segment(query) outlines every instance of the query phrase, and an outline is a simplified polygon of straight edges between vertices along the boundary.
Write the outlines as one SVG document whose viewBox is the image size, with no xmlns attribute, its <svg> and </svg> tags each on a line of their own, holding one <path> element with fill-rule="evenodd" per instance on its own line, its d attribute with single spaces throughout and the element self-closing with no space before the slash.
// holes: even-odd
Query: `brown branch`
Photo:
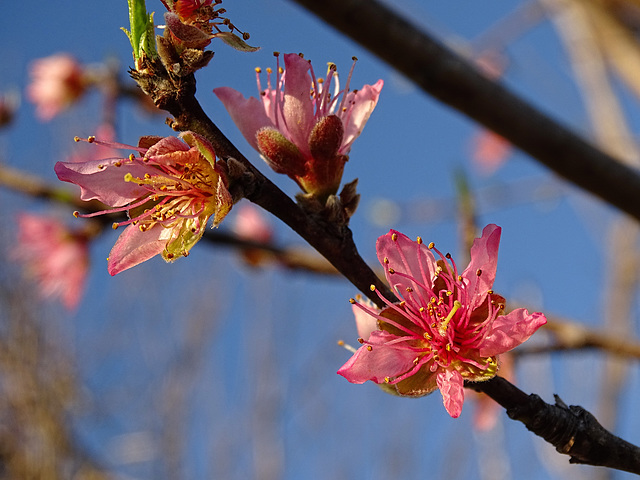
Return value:
<svg viewBox="0 0 640 480">
<path fill-rule="evenodd" d="M 521 422 L 531 431 L 553 445 L 559 453 L 570 455 L 570 463 L 609 467 L 637 474 L 640 474 L 640 448 L 627 442 L 612 434 L 598 423 L 595 417 L 580 406 L 568 406 L 555 394 L 555 405 L 548 404 L 535 394 L 528 395 L 501 377 L 497 376 L 489 381 L 465 384 L 468 388 L 485 393 L 506 409 L 507 413 L 510 418 Z"/>
<path fill-rule="evenodd" d="M 412 80 L 427 93 L 498 133 L 561 176 L 639 220 L 640 218 L 640 176 L 636 170 L 626 166 L 596 148 L 564 126 L 548 117 L 504 87 L 480 74 L 472 64 L 442 45 L 428 34 L 398 15 L 378 0 L 294 0 L 349 37 L 358 42 Z"/>
</svg>

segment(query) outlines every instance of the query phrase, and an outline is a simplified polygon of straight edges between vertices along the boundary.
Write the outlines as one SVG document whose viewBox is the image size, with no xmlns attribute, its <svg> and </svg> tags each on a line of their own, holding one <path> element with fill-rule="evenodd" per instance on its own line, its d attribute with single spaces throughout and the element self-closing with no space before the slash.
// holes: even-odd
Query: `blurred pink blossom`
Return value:
<svg viewBox="0 0 640 480">
<path fill-rule="evenodd" d="M 17 247 L 12 251 L 12 256 L 23 263 L 26 273 L 36 281 L 39 286 L 40 292 L 44 297 L 59 297 L 66 308 L 75 309 L 80 302 L 85 286 L 89 263 L 88 242 L 88 236 L 84 233 L 71 230 L 52 216 L 23 213 L 17 217 L 18 229 Z"/>
<path fill-rule="evenodd" d="M 511 143 L 503 137 L 490 130 L 484 129 L 479 129 L 473 136 L 471 140 L 471 158 L 474 164 L 478 166 L 482 173 L 490 175 L 496 172 L 508 159 L 513 150 Z M 503 74 L 507 67 L 508 59 L 500 52 L 492 50 L 488 50 L 480 54 L 475 60 L 476 65 L 483 74 L 490 79 L 495 80 L 500 78 Z"/>
<path fill-rule="evenodd" d="M 359 332 L 369 333 L 368 338 L 358 339 L 363 345 L 338 372 L 352 383 L 363 383 L 370 380 L 401 396 L 423 396 L 439 388 L 446 411 L 454 418 L 461 414 L 464 398 L 463 381 L 482 381 L 495 377 L 498 367 L 497 355 L 508 351 L 525 341 L 547 320 L 542 313 L 529 314 L 525 309 L 517 309 L 503 316 L 504 299 L 491 290 L 495 278 L 501 229 L 495 225 L 488 225 L 483 231 L 482 237 L 473 242 L 469 266 L 460 274 L 450 255 L 444 255 L 432 244 L 425 246 L 420 238 L 414 242 L 401 233 L 392 230 L 377 240 L 377 251 L 379 260 L 385 269 L 386 278 L 401 299 L 401 303 L 391 303 L 379 294 L 387 306 L 380 310 L 351 301 L 377 321 L 375 329 L 356 316 Z"/>
<path fill-rule="evenodd" d="M 489 130 L 481 129 L 472 137 L 472 159 L 477 166 L 487 175 L 493 174 L 499 168 L 504 164 L 513 150 L 511 143 L 503 137 Z"/>
<path fill-rule="evenodd" d="M 215 161 L 215 153 L 210 143 L 202 137 L 192 132 L 182 132 L 179 137 L 141 137 L 138 147 L 97 141 L 90 137 L 89 142 L 114 148 L 135 150 L 140 156 L 133 154 L 127 157 L 79 162 L 57 162 L 55 169 L 58 179 L 80 185 L 82 200 L 96 199 L 114 208 L 81 216 L 88 217 L 108 213 L 128 211 L 129 220 L 113 224 L 115 228 L 127 225 L 112 249 L 108 261 L 108 272 L 114 275 L 143 262 L 160 253 L 168 263 L 189 254 L 190 249 L 200 240 L 211 216 L 215 225 L 219 224 L 232 207 L 232 198 L 227 189 L 227 178 Z"/>
<path fill-rule="evenodd" d="M 214 92 L 223 103 L 236 125 L 250 144 L 259 152 L 274 171 L 285 174 L 296 181 L 303 191 L 322 197 L 335 194 L 340 184 L 345 163 L 353 142 L 361 133 L 377 103 L 383 84 L 381 79 L 373 85 L 364 85 L 361 89 L 350 91 L 349 87 L 353 66 L 350 72 L 343 90 L 339 89 L 336 66 L 330 63 L 326 79 L 316 79 L 311 63 L 297 54 L 284 54 L 285 69 L 281 69 L 278 56 L 275 85 L 271 83 L 271 69 L 267 70 L 267 88 L 263 89 L 260 80 L 260 69 L 256 69 L 260 100 L 253 97 L 246 99 L 240 92 L 228 87 L 215 88 Z M 332 92 L 332 81 L 335 87 Z"/>
<path fill-rule="evenodd" d="M 252 204 L 248 203 L 244 203 L 236 209 L 235 221 L 233 225 L 233 231 L 242 239 L 265 243 L 270 242 L 273 236 L 273 229 L 260 209 Z"/>
<path fill-rule="evenodd" d="M 82 66 L 71 56 L 67 54 L 57 54 L 52 56 L 35 60 L 30 67 L 31 82 L 27 87 L 27 97 L 36 107 L 36 114 L 41 120 L 48 121 L 67 108 L 85 92 L 85 85 Z"/>
</svg>

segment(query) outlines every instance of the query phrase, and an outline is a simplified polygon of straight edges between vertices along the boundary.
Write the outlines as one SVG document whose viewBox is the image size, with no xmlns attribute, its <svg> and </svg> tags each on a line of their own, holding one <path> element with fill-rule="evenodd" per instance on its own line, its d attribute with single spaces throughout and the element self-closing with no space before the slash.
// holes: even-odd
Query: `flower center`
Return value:
<svg viewBox="0 0 640 480">
<path fill-rule="evenodd" d="M 146 173 L 143 178 L 135 177 L 129 172 L 124 177 L 125 182 L 133 182 L 147 189 L 150 193 L 134 205 L 129 206 L 130 221 L 114 224 L 114 228 L 131 223 L 138 224 L 141 231 L 145 231 L 159 223 L 165 227 L 170 228 L 186 219 L 196 219 L 202 214 L 209 199 L 215 195 L 213 180 L 215 176 L 208 162 L 204 161 L 196 163 L 189 163 L 182 165 L 154 165 L 158 170 L 158 175 Z M 190 228 L 193 232 L 197 231 L 201 227 L 198 223 Z"/>
</svg>

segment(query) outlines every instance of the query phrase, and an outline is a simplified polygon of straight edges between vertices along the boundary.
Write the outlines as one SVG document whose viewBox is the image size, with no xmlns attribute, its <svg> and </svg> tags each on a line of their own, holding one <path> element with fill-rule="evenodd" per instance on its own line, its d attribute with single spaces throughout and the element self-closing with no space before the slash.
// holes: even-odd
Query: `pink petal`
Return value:
<svg viewBox="0 0 640 480">
<path fill-rule="evenodd" d="M 378 330 L 377 319 L 375 318 L 361 307 L 353 303 L 352 308 L 359 337 L 365 339 L 365 340 L 369 338 L 372 332 Z M 367 299 L 362 299 L 357 302 L 373 312 L 378 312 L 380 311 L 372 302 Z"/>
<path fill-rule="evenodd" d="M 346 120 L 344 127 L 345 129 L 342 145 L 339 151 L 340 154 L 347 154 L 349 151 L 353 142 L 361 133 L 370 116 L 377 104 L 382 87 L 385 82 L 381 79 L 373 85 L 365 85 L 358 91 L 349 92 L 345 99 L 344 105 L 349 105 L 353 102 L 352 108 L 347 107 L 347 116 L 342 120 Z"/>
<path fill-rule="evenodd" d="M 147 190 L 133 182 L 125 182 L 124 178 L 127 173 L 131 173 L 134 177 L 141 178 L 147 173 L 153 174 L 158 172 L 152 167 L 139 164 L 125 164 L 122 159 L 110 159 L 106 160 L 92 160 L 84 162 L 57 162 L 54 169 L 60 180 L 75 184 L 81 187 L 81 199 L 86 201 L 96 199 L 112 207 L 118 207 L 123 206 L 147 194 Z M 120 167 L 115 166 L 116 162 L 123 162 Z"/>
<path fill-rule="evenodd" d="M 227 188 L 227 187 L 221 174 L 218 178 L 216 193 L 216 210 L 213 219 L 213 226 L 218 226 L 220 222 L 224 219 L 233 206 L 233 200 L 231 195 Z"/>
<path fill-rule="evenodd" d="M 346 378 L 349 382 L 360 384 L 372 379 L 375 383 L 384 383 L 385 377 L 395 377 L 411 369 L 414 365 L 416 353 L 408 349 L 399 347 L 398 344 L 386 345 L 388 342 L 399 338 L 387 332 L 377 330 L 372 332 L 368 340 L 371 345 L 364 345 L 336 372 Z M 370 351 L 367 347 L 372 346 Z"/>
<path fill-rule="evenodd" d="M 110 253 L 108 263 L 108 271 L 112 276 L 143 262 L 162 252 L 167 244 L 171 231 L 158 225 L 144 232 L 134 225 L 130 225 L 125 229 L 116 242 Z"/>
<path fill-rule="evenodd" d="M 443 403 L 445 408 L 452 418 L 457 418 L 461 413 L 464 400 L 464 383 L 461 375 L 456 369 L 448 369 L 439 372 L 436 379 L 438 387 L 443 397 Z"/>
<path fill-rule="evenodd" d="M 179 16 L 173 13 L 168 12 L 163 15 L 167 26 L 175 37 L 182 42 L 182 47 L 193 48 L 202 48 L 208 45 L 213 37 L 197 27 L 186 24 L 181 21 Z"/>
<path fill-rule="evenodd" d="M 498 316 L 493 323 L 490 333 L 484 340 L 479 350 L 481 357 L 491 357 L 511 350 L 525 341 L 539 328 L 547 322 L 546 318 L 544 314 L 538 312 L 530 314 L 524 307 L 513 311 L 506 315 Z"/>
<path fill-rule="evenodd" d="M 220 87 L 213 90 L 216 95 L 222 102 L 235 124 L 252 147 L 257 151 L 259 151 L 256 139 L 256 132 L 265 126 L 275 127 L 267 115 L 261 102 L 253 97 L 247 99 L 239 92 L 229 87 Z"/>
<path fill-rule="evenodd" d="M 314 107 L 310 95 L 312 80 L 309 73 L 310 63 L 296 54 L 284 54 L 285 65 L 284 82 L 284 103 L 283 110 L 289 138 L 304 154 L 309 154 L 308 141 L 310 133 L 314 125 Z"/>
<path fill-rule="evenodd" d="M 391 229 L 390 232 L 377 240 L 376 248 L 379 262 L 385 267 L 385 273 L 388 283 L 395 288 L 405 299 L 408 303 L 420 306 L 416 300 L 424 290 L 414 282 L 396 273 L 394 274 L 389 273 L 389 268 L 408 275 L 413 278 L 420 279 L 424 285 L 431 286 L 436 264 L 434 256 L 427 246 L 411 240 L 406 235 Z M 410 287 L 419 294 L 415 297 L 409 296 L 405 290 Z M 393 240 L 393 235 L 397 235 L 397 240 Z M 388 263 L 384 261 L 388 258 Z"/>
<path fill-rule="evenodd" d="M 188 151 L 189 147 L 177 137 L 170 136 L 162 138 L 151 146 L 150 146 L 144 156 L 147 158 L 173 153 L 177 151 Z M 184 132 L 187 133 L 192 133 L 190 132 Z"/>
<path fill-rule="evenodd" d="M 468 292 L 477 292 L 476 301 L 479 303 L 483 301 L 486 296 L 488 290 L 492 288 L 495 278 L 497 266 L 499 244 L 501 233 L 501 228 L 493 224 L 489 224 L 483 230 L 481 238 L 476 238 L 473 243 L 470 253 L 470 261 L 469 265 L 461 275 L 468 281 Z M 478 270 L 481 270 L 481 276 L 477 275 Z"/>
</svg>

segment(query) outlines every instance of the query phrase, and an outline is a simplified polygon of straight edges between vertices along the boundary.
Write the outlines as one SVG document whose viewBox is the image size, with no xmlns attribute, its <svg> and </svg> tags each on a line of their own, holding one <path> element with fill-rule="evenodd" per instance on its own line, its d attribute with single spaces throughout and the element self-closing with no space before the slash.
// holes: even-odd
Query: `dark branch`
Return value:
<svg viewBox="0 0 640 480">
<path fill-rule="evenodd" d="M 621 439 L 602 427 L 591 413 L 579 406 L 567 406 L 556 394 L 555 405 L 548 404 L 535 394 L 528 395 L 501 377 L 495 377 L 487 382 L 467 383 L 466 387 L 485 393 L 506 409 L 508 417 L 521 422 L 531 431 L 553 445 L 557 451 L 570 456 L 570 463 L 576 463 L 607 467 L 638 474 L 640 474 L 640 448 Z"/>
<path fill-rule="evenodd" d="M 588 143 L 570 130 L 539 111 L 504 87 L 481 75 L 471 63 L 446 48 L 426 33 L 399 16 L 378 0 L 293 0 L 325 20 L 329 24 L 365 47 L 412 80 L 427 93 L 498 133 L 561 176 L 634 217 L 640 220 L 640 176 L 637 171 L 626 166 Z"/>
</svg>

